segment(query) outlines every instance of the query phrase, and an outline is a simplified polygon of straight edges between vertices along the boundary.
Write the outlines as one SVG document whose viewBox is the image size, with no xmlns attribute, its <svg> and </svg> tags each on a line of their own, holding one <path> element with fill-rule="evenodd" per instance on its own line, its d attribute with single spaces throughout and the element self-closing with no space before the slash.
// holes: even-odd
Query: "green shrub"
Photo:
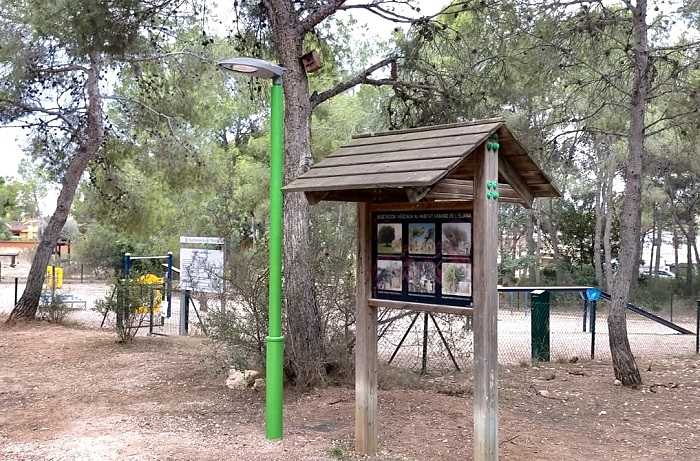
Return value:
<svg viewBox="0 0 700 461">
<path fill-rule="evenodd" d="M 265 339 L 267 335 L 268 314 L 267 310 L 268 288 L 267 246 L 261 246 L 255 251 L 242 251 L 231 256 L 227 261 L 225 272 L 225 279 L 226 292 L 218 306 L 211 306 L 207 312 L 206 325 L 208 336 L 222 346 L 226 354 L 226 358 L 230 365 L 240 369 L 259 369 L 264 367 Z"/>
<path fill-rule="evenodd" d="M 63 323 L 70 310 L 70 305 L 63 302 L 61 294 L 56 294 L 54 297 L 46 302 L 40 302 L 38 310 L 39 316 L 44 318 L 52 323 Z"/>
</svg>

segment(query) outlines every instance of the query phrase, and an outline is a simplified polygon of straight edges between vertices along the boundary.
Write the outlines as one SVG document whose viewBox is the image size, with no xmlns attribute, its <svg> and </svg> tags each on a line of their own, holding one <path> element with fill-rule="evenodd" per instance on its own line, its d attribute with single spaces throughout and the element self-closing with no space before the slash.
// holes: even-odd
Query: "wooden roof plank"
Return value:
<svg viewBox="0 0 700 461">
<path fill-rule="evenodd" d="M 473 201 L 474 199 L 473 194 L 458 194 L 438 192 L 431 192 L 425 196 L 428 200 L 439 201 Z M 498 200 L 505 203 L 512 203 L 523 204 L 522 198 L 516 197 L 505 197 L 501 196 Z"/>
<path fill-rule="evenodd" d="M 398 152 L 392 152 L 361 154 L 339 157 L 326 157 L 318 163 L 313 166 L 312 169 L 330 167 L 363 164 L 372 164 L 388 162 L 398 162 L 418 160 L 434 159 L 463 156 L 467 149 L 462 145 L 432 149 L 423 149 L 409 150 Z"/>
<path fill-rule="evenodd" d="M 354 138 L 348 146 L 373 145 L 387 143 L 392 143 L 402 141 L 425 139 L 430 139 L 444 137 L 452 137 L 461 135 L 472 134 L 489 133 L 500 126 L 501 122 L 476 125 L 471 125 L 433 130 L 409 132 L 411 133 L 395 134 L 391 132 L 367 137 Z"/>
<path fill-rule="evenodd" d="M 531 208 L 532 203 L 534 198 L 532 192 L 528 187 L 525 181 L 504 157 L 498 157 L 498 171 L 500 175 L 502 175 L 505 180 L 521 197 L 526 208 Z"/>
<path fill-rule="evenodd" d="M 447 169 L 459 161 L 461 156 L 436 159 L 419 160 L 409 161 L 376 163 L 330 167 L 323 165 L 319 165 L 311 169 L 304 174 L 304 178 L 315 178 L 339 176 L 346 176 L 385 173 L 393 173 L 434 170 L 439 169 Z"/>
<path fill-rule="evenodd" d="M 448 194 L 453 194 L 457 195 L 462 194 L 473 196 L 474 186 L 472 180 L 463 180 L 449 179 L 445 178 L 432 187 L 431 193 Z M 498 184 L 499 195 L 504 198 L 511 199 L 515 199 L 521 201 L 522 197 L 508 184 Z"/>
<path fill-rule="evenodd" d="M 445 170 L 435 170 L 393 173 L 388 173 L 368 174 L 339 177 L 313 178 L 301 177 L 294 181 L 283 189 L 289 192 L 296 191 L 347 190 L 369 188 L 380 188 L 385 187 L 390 188 L 424 186 L 431 185 L 436 181 L 444 174 Z"/>
<path fill-rule="evenodd" d="M 518 171 L 538 171 L 545 179 L 550 187 L 545 193 L 541 192 L 534 192 L 535 197 L 542 196 L 550 196 L 557 197 L 561 195 L 560 193 L 546 173 L 542 170 L 538 164 L 527 152 L 520 142 L 514 137 L 505 124 L 498 128 L 499 142 L 506 148 L 505 151 L 510 152 L 518 152 L 524 156 L 525 160 L 518 165 L 515 161 L 511 161 L 511 165 Z"/>
<path fill-rule="evenodd" d="M 469 126 L 489 124 L 494 123 L 502 124 L 506 122 L 502 117 L 495 117 L 497 118 L 492 118 L 466 121 L 462 122 L 451 123 L 417 127 L 400 129 L 381 132 L 373 132 L 357 134 L 353 136 L 353 139 L 381 136 L 389 134 L 404 134 L 416 132 L 423 132 L 437 130 L 441 130 L 449 128 Z"/>
<path fill-rule="evenodd" d="M 465 135 L 403 141 L 399 141 L 392 143 L 387 143 L 355 146 L 351 144 L 347 146 L 342 147 L 337 151 L 328 157 L 350 156 L 361 154 L 388 152 L 396 152 L 419 149 L 431 149 L 441 147 L 445 147 L 462 146 L 466 152 L 471 149 L 488 137 L 488 133 L 481 133 L 479 134 L 469 134 Z"/>
</svg>

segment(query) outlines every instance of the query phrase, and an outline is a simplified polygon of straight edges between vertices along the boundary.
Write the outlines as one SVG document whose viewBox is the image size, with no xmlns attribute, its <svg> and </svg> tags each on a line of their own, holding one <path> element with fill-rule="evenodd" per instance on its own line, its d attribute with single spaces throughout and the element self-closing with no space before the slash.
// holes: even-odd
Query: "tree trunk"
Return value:
<svg viewBox="0 0 700 461">
<path fill-rule="evenodd" d="M 534 265 L 535 269 L 535 283 L 538 287 L 541 283 L 541 273 L 542 275 L 541 266 L 541 249 L 542 241 L 541 243 L 542 234 L 542 230 L 539 224 L 539 218 L 535 222 L 537 234 L 535 249 L 535 261 Z"/>
<path fill-rule="evenodd" d="M 534 237 L 535 225 L 535 213 L 534 209 L 526 210 L 527 214 L 526 243 L 528 260 L 528 280 L 534 283 L 537 277 L 538 269 L 536 259 L 536 242 Z"/>
<path fill-rule="evenodd" d="M 654 262 L 654 276 L 658 276 L 660 268 L 660 263 L 661 257 L 660 259 L 662 244 L 662 231 L 663 227 L 661 221 L 657 215 L 657 224 L 656 222 L 657 232 L 656 237 L 657 249 Z"/>
<path fill-rule="evenodd" d="M 642 382 L 640 373 L 631 350 L 627 334 L 626 309 L 633 277 L 638 274 L 639 240 L 641 224 L 641 189 L 642 159 L 644 151 L 645 131 L 645 111 L 649 80 L 649 55 L 646 18 L 647 7 L 646 0 L 638 0 L 636 7 L 631 7 L 634 39 L 633 58 L 633 77 L 630 116 L 629 149 L 625 170 L 625 191 L 620 222 L 621 232 L 620 262 L 612 293 L 612 301 L 609 309 L 608 322 L 610 348 L 615 376 L 626 386 L 637 386 Z"/>
<path fill-rule="evenodd" d="M 548 220 L 552 246 L 555 272 L 555 282 L 558 286 L 562 284 L 562 274 L 564 266 L 562 262 L 558 236 L 558 223 L 554 217 L 553 200 L 550 198 L 549 203 L 550 215 Z"/>
<path fill-rule="evenodd" d="M 596 279 L 598 286 L 604 287 L 603 270 L 601 258 L 602 248 L 602 239 L 604 220 L 603 203 L 602 196 L 606 181 L 605 181 L 604 172 L 599 179 L 597 185 L 595 201 L 595 217 L 594 240 L 594 250 L 593 261 Z"/>
<path fill-rule="evenodd" d="M 310 206 L 303 193 L 289 193 L 285 196 L 284 219 L 284 289 L 287 332 L 286 347 L 288 362 L 297 385 L 305 387 L 321 384 L 325 378 L 325 352 L 320 311 L 315 299 L 314 280 L 311 264 L 312 252 L 310 245 L 310 225 L 311 219 Z M 285 98 L 285 182 L 288 182 L 308 170 L 312 161 L 310 142 L 310 124 L 311 108 L 307 77 L 300 60 L 302 54 L 304 33 L 298 25 L 297 15 L 291 2 L 282 0 L 267 0 L 267 5 L 275 48 L 280 63 L 286 70 L 283 79 Z"/>
<path fill-rule="evenodd" d="M 608 293 L 611 289 L 613 276 L 612 259 L 612 248 L 611 243 L 612 225 L 615 215 L 615 209 L 612 202 L 612 184 L 614 175 L 609 171 L 606 176 L 605 193 L 603 197 L 603 204 L 605 208 L 605 220 L 603 237 L 604 255 L 604 280 L 603 287 Z"/>
<path fill-rule="evenodd" d="M 640 274 L 640 267 L 642 260 L 642 251 L 645 233 L 642 233 L 641 237 L 639 238 L 639 242 L 637 246 L 637 251 L 635 255 L 635 259 L 632 268 L 633 272 L 631 277 L 630 290 L 634 290 L 638 287 Z M 641 231 L 641 216 L 640 218 L 640 233 Z M 641 212 L 641 205 L 640 207 L 640 214 Z"/>
<path fill-rule="evenodd" d="M 657 227 L 657 209 L 655 204 L 653 210 L 653 217 L 651 233 L 651 239 L 652 237 L 650 256 L 648 264 L 649 265 L 648 270 L 648 274 L 650 277 L 653 273 L 654 250 L 656 247 L 657 255 L 659 251 L 656 237 L 657 233 L 656 231 Z"/>
<path fill-rule="evenodd" d="M 673 217 L 672 223 L 673 235 L 672 241 L 674 252 L 674 273 L 678 276 L 680 275 L 679 266 L 678 268 L 679 262 L 679 239 L 676 221 L 675 212 L 672 217 Z"/>
<path fill-rule="evenodd" d="M 693 261 L 692 246 L 693 237 L 690 225 L 688 226 L 688 230 L 686 234 L 687 258 L 686 288 L 686 292 L 688 295 L 692 295 L 694 284 L 694 270 L 692 262 Z"/>
<path fill-rule="evenodd" d="M 692 230 L 691 234 L 692 240 L 691 238 L 691 243 L 694 250 L 695 260 L 696 265 L 700 265 L 700 254 L 698 250 L 697 241 L 697 236 L 696 227 L 694 221 L 691 221 L 690 226 Z M 695 284 L 692 287 L 691 295 L 695 295 Z M 699 266 L 694 268 L 697 269 Z"/>
<path fill-rule="evenodd" d="M 87 112 L 86 129 L 83 134 L 83 138 L 62 179 L 62 186 L 57 201 L 56 208 L 43 232 L 30 268 L 25 289 L 20 299 L 8 318 L 8 323 L 18 319 L 30 320 L 35 318 L 38 307 L 47 266 L 69 214 L 75 194 L 81 178 L 90 161 L 93 160 L 103 141 L 103 134 L 102 99 L 99 89 L 99 77 L 101 66 L 101 58 L 93 52 L 90 57 L 90 66 L 87 71 L 86 87 L 87 95 Z"/>
</svg>

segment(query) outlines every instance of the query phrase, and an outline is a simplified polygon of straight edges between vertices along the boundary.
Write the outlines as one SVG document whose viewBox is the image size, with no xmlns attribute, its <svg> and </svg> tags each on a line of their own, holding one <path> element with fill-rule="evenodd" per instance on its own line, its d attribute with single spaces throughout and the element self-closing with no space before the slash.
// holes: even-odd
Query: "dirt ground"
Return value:
<svg viewBox="0 0 700 461">
<path fill-rule="evenodd" d="M 266 442 L 264 435 L 264 395 L 253 391 L 237 392 L 224 388 L 225 372 L 211 345 L 201 338 L 144 337 L 127 346 L 116 344 L 114 334 L 95 330 L 38 323 L 0 328 L 0 460 L 112 460 L 326 460 L 353 459 L 353 390 L 345 387 L 331 387 L 306 393 L 288 392 L 286 402 L 284 442 Z M 613 385 L 609 364 L 602 363 L 552 364 L 547 366 L 502 368 L 500 376 L 500 430 L 501 460 L 700 460 L 700 360 L 695 356 L 642 362 L 645 385 L 637 391 Z M 472 426 L 469 376 L 461 375 L 440 378 L 404 380 L 389 377 L 379 393 L 380 460 L 462 460 L 471 458 Z"/>
</svg>

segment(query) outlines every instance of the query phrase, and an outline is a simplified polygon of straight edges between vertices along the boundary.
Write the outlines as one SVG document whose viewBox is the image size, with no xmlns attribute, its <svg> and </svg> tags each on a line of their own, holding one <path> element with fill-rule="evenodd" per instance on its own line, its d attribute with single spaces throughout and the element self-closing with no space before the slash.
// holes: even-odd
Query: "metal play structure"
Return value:
<svg viewBox="0 0 700 461">
<path fill-rule="evenodd" d="M 169 318 L 172 313 L 172 292 L 173 270 L 173 253 L 169 251 L 166 255 L 160 256 L 134 256 L 129 253 L 125 253 L 123 256 L 123 277 L 127 282 L 131 281 L 131 271 L 134 264 L 140 261 L 159 261 L 164 262 L 165 266 L 164 288 L 165 294 L 166 307 L 165 311 L 161 313 L 161 317 Z"/>
<path fill-rule="evenodd" d="M 172 251 L 165 255 L 149 256 L 135 256 L 129 253 L 125 253 L 122 258 L 122 277 L 111 296 L 116 296 L 118 306 L 115 310 L 117 326 L 123 328 L 135 328 L 136 332 L 141 328 L 143 319 L 147 316 L 149 333 L 155 335 L 163 334 L 155 331 L 155 327 L 162 327 L 167 319 L 172 316 L 172 300 L 173 278 L 174 269 Z M 140 274 L 134 279 L 133 268 L 136 263 L 152 261 L 158 263 L 156 267 L 164 267 L 163 276 L 152 273 Z M 141 296 L 138 302 L 133 303 L 130 290 L 138 289 L 142 296 L 144 291 L 148 293 L 147 297 Z M 128 319 L 131 314 L 141 315 L 141 319 L 136 327 L 129 325 Z M 103 326 L 110 311 L 106 310 L 103 315 L 101 326 Z"/>
</svg>

